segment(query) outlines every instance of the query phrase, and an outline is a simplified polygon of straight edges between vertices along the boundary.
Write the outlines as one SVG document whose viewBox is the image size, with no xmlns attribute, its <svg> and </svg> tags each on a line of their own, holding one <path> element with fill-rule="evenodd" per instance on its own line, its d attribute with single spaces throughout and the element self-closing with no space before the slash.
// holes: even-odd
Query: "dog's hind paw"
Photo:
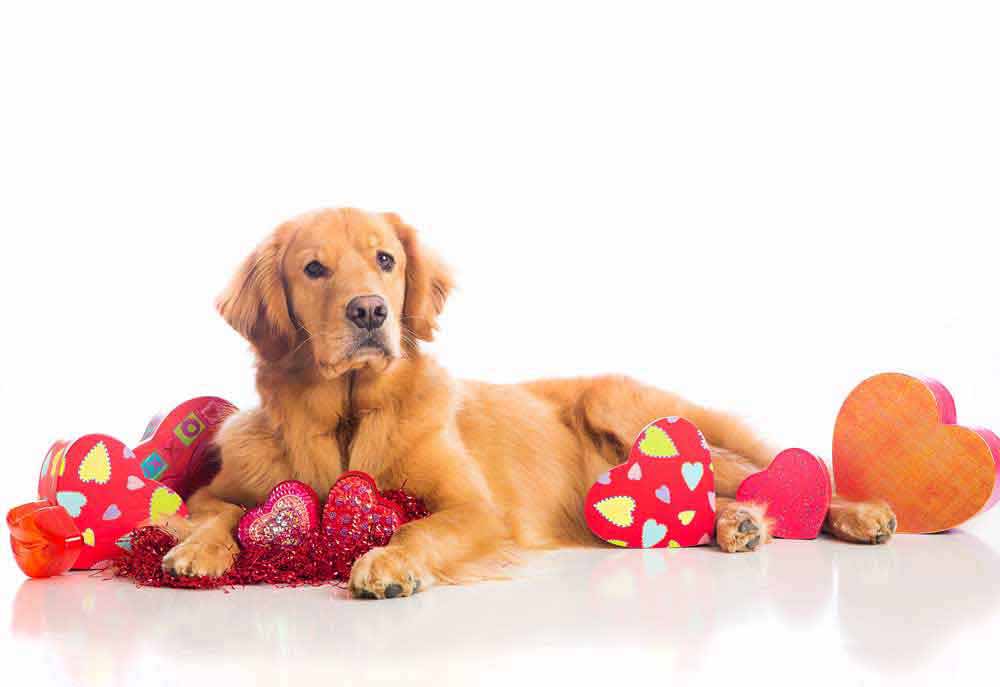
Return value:
<svg viewBox="0 0 1000 687">
<path fill-rule="evenodd" d="M 754 504 L 733 502 L 719 509 L 716 521 L 716 539 L 721 549 L 728 553 L 745 552 L 757 550 L 761 545 L 770 541 L 769 524 L 765 516 L 765 509 L 761 506 Z"/>
<path fill-rule="evenodd" d="M 895 532 L 897 524 L 895 516 L 889 505 L 882 501 L 860 502 L 851 501 L 839 496 L 834 496 L 824 526 L 825 531 L 842 540 L 858 543 L 881 544 L 888 542 Z"/>
</svg>

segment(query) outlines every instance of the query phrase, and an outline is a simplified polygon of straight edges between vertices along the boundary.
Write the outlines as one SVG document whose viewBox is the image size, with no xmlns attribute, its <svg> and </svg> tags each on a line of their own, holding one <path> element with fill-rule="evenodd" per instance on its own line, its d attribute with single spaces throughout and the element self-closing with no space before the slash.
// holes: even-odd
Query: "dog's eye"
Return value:
<svg viewBox="0 0 1000 687">
<path fill-rule="evenodd" d="M 318 279 L 326 276 L 329 272 L 325 265 L 314 259 L 305 266 L 304 271 L 311 279 Z"/>
<path fill-rule="evenodd" d="M 383 271 L 388 272 L 392 270 L 395 264 L 395 260 L 392 255 L 383 251 L 379 251 L 377 254 L 377 260 L 380 267 Z"/>
</svg>

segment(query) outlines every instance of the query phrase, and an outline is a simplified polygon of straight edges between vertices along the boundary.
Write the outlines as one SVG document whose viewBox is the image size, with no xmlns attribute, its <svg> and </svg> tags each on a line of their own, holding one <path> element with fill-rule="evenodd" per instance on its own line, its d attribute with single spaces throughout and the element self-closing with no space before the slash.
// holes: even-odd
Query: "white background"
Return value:
<svg viewBox="0 0 1000 687">
<path fill-rule="evenodd" d="M 869 374 L 896 369 L 939 377 L 957 398 L 960 420 L 1000 427 L 996 254 L 993 240 L 1000 225 L 1000 17 L 993 3 L 497 3 L 493 7 L 420 3 L 279 4 L 266 11 L 246 4 L 4 3 L 0 16 L 0 283 L 3 326 L 0 349 L 4 451 L 0 506 L 32 500 L 38 466 L 51 439 L 100 430 L 135 443 L 151 414 L 197 394 L 219 394 L 245 407 L 255 403 L 249 348 L 215 313 L 212 302 L 239 262 L 276 223 L 309 208 L 342 205 L 398 211 L 457 269 L 460 287 L 447 306 L 440 340 L 431 347 L 456 375 L 500 381 L 618 371 L 743 414 L 783 445 L 800 445 L 828 456 L 833 423 L 844 394 Z M 9 587 L 20 579 L 8 555 L 0 564 Z"/>
</svg>

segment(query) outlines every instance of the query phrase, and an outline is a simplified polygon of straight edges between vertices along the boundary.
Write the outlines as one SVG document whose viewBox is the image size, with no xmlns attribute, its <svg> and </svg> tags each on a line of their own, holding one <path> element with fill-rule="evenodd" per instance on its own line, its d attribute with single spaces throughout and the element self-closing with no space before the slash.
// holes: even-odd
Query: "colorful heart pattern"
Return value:
<svg viewBox="0 0 1000 687">
<path fill-rule="evenodd" d="M 191 399 L 182 403 L 166 414 L 155 416 L 149 423 L 139 445 L 135 447 L 133 456 L 141 466 L 141 477 L 156 480 L 172 489 L 184 498 L 188 498 L 195 491 L 209 482 L 218 470 L 219 464 L 214 455 L 212 441 L 223 422 L 238 409 L 234 405 L 219 397 L 205 396 Z"/>
<path fill-rule="evenodd" d="M 989 429 L 958 426 L 954 398 L 941 382 L 895 373 L 886 373 L 869 378 L 856 387 L 843 403 L 835 425 L 833 445 L 833 471 L 838 493 L 854 499 L 884 499 L 896 514 L 899 532 L 928 533 L 951 529 L 994 506 L 1000 498 L 1000 438 Z"/>
<path fill-rule="evenodd" d="M 48 503 L 62 506 L 78 528 L 83 546 L 72 567 L 79 569 L 91 568 L 104 561 L 112 559 L 120 552 L 117 541 L 141 523 L 158 521 L 170 515 L 186 515 L 187 511 L 180 496 L 171 489 L 151 479 L 144 479 L 136 489 L 131 478 L 138 478 L 141 467 L 121 442 L 107 435 L 90 434 L 70 442 L 58 441 L 51 447 L 45 459 L 39 485 L 39 494 Z"/>
<path fill-rule="evenodd" d="M 832 490 L 829 473 L 824 462 L 809 452 L 799 448 L 792 448 L 783 451 L 776 456 L 767 469 L 747 477 L 738 487 L 736 498 L 740 501 L 766 504 L 768 517 L 773 520 L 772 535 L 787 539 L 813 539 L 818 536 L 830 505 Z"/>
<path fill-rule="evenodd" d="M 44 459 L 39 477 L 39 495 L 48 502 L 62 506 L 78 524 L 85 547 L 75 564 L 77 568 L 86 568 L 117 555 L 117 549 L 127 547 L 128 533 L 139 524 L 177 514 L 187 514 L 182 499 L 212 479 L 219 466 L 212 450 L 212 440 L 224 420 L 237 410 L 234 405 L 221 398 L 205 396 L 183 402 L 168 413 L 155 417 L 148 425 L 139 445 L 133 450 L 113 438 L 102 435 L 87 435 L 76 440 L 55 442 Z"/>
<path fill-rule="evenodd" d="M 278 544 L 283 545 L 294 545 L 300 543 L 305 535 L 317 527 L 319 522 L 319 500 L 313 489 L 303 482 L 292 480 L 281 483 L 274 488 L 263 504 L 246 512 L 240 520 L 237 529 L 237 539 L 241 546 Z"/>
<path fill-rule="evenodd" d="M 707 544 L 714 530 L 715 508 L 714 480 L 708 446 L 698 428 L 684 418 L 661 418 L 646 426 L 636 439 L 626 462 L 600 475 L 590 489 L 585 500 L 585 520 L 595 535 L 611 544 L 633 548 L 671 548 Z"/>
</svg>

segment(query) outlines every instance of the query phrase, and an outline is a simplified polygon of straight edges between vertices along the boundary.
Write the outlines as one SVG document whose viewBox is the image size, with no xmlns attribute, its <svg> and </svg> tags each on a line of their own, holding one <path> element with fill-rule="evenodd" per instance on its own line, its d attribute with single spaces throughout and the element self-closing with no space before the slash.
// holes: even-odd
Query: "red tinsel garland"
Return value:
<svg viewBox="0 0 1000 687">
<path fill-rule="evenodd" d="M 164 571 L 162 565 L 163 557 L 177 542 L 176 538 L 164 530 L 154 527 L 143 527 L 131 534 L 131 549 L 117 559 L 113 567 L 116 576 L 132 579 L 140 586 L 204 589 L 262 584 L 289 586 L 318 585 L 344 581 L 348 578 L 354 561 L 378 542 L 368 541 L 366 546 L 349 552 L 339 548 L 319 530 L 308 533 L 298 545 L 249 546 L 240 550 L 231 568 L 220 577 L 175 576 Z M 399 490 L 390 490 L 381 495 L 401 505 L 408 521 L 425 517 L 428 512 L 422 501 Z"/>
</svg>

